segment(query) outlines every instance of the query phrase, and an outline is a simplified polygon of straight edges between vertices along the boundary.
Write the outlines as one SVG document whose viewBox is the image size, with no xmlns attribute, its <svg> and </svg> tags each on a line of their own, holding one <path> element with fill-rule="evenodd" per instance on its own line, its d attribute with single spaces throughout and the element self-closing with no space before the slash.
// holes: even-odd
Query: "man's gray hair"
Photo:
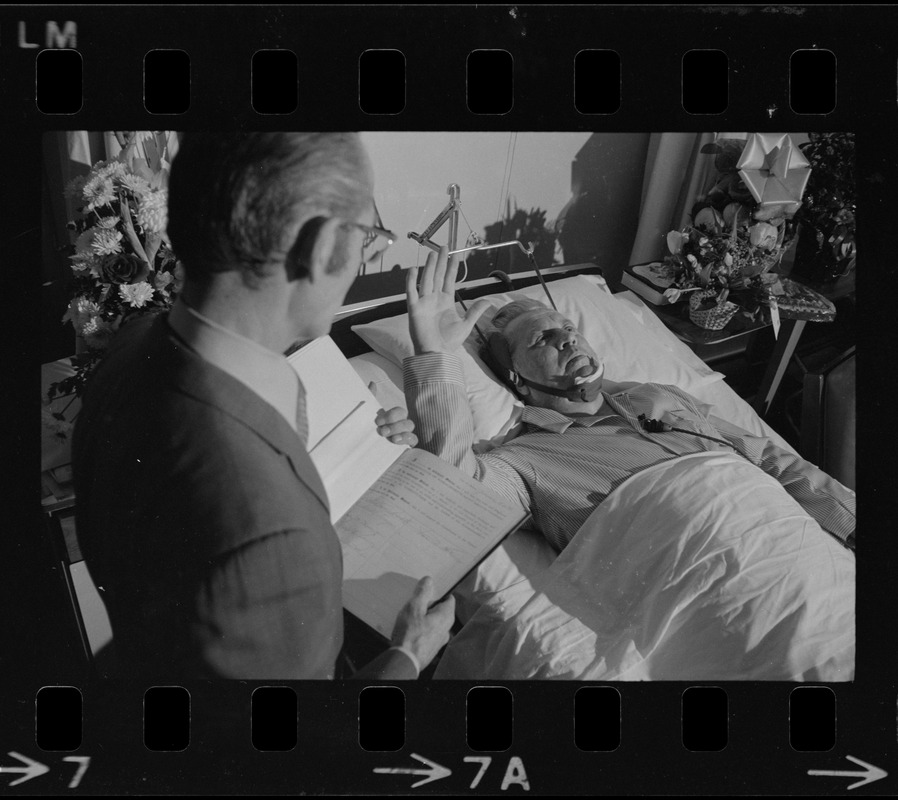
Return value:
<svg viewBox="0 0 898 800">
<path fill-rule="evenodd" d="M 516 318 L 521 315 L 530 311 L 541 309 L 548 309 L 548 306 L 538 300 L 527 298 L 522 298 L 502 306 L 497 312 L 490 323 L 493 330 L 502 333 L 504 338 L 504 332 L 508 325 Z"/>
<path fill-rule="evenodd" d="M 168 230 L 175 253 L 184 263 L 188 279 L 203 282 L 218 272 L 239 270 L 247 280 L 266 277 L 274 266 L 280 265 L 296 242 L 301 225 L 316 217 L 339 217 L 352 221 L 362 214 L 370 201 L 371 191 L 368 161 L 357 133 L 232 132 L 228 133 L 185 133 L 171 169 Z"/>
</svg>

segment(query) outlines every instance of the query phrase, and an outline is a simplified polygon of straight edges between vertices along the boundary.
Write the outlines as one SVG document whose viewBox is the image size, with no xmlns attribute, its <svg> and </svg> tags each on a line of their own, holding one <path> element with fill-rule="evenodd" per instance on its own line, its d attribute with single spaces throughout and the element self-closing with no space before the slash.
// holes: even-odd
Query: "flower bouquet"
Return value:
<svg viewBox="0 0 898 800">
<path fill-rule="evenodd" d="M 66 194 L 75 200 L 78 210 L 76 218 L 67 224 L 75 238 L 70 258 L 72 273 L 72 298 L 62 321 L 71 323 L 76 333 L 76 355 L 73 361 L 74 375 L 49 386 L 46 402 L 64 394 L 80 396 L 87 381 L 104 355 L 115 332 L 134 317 L 169 309 L 182 281 L 182 270 L 172 251 L 166 234 L 169 149 L 165 133 L 132 132 L 127 135 L 115 133 L 123 149 L 115 159 L 96 163 L 87 175 L 76 178 L 66 188 Z M 62 419 L 56 419 L 57 434 L 63 436 Z"/>
<path fill-rule="evenodd" d="M 689 300 L 690 318 L 697 326 L 719 331 L 739 312 L 755 320 L 766 314 L 774 298 L 784 292 L 776 270 L 794 234 L 793 216 L 801 204 L 800 197 L 807 179 L 806 162 L 792 146 L 790 138 L 756 134 L 747 140 L 721 140 L 703 151 L 717 153 L 718 178 L 710 190 L 692 209 L 693 225 L 667 234 L 668 255 L 664 259 L 665 276 L 671 284 L 664 294 L 669 302 L 677 302 L 685 293 L 693 293 Z"/>
<path fill-rule="evenodd" d="M 693 292 L 690 302 L 690 318 L 701 327 L 719 331 L 740 310 L 756 319 L 763 311 L 764 302 L 780 277 L 770 271 L 777 266 L 782 256 L 784 231 L 764 222 L 748 225 L 749 215 L 743 225 L 736 210 L 728 230 L 724 219 L 715 213 L 710 217 L 700 213 L 696 215 L 696 224 L 681 231 L 671 231 L 666 238 L 670 252 L 664 262 L 673 285 L 664 294 L 670 302 L 677 302 L 684 293 Z"/>
</svg>

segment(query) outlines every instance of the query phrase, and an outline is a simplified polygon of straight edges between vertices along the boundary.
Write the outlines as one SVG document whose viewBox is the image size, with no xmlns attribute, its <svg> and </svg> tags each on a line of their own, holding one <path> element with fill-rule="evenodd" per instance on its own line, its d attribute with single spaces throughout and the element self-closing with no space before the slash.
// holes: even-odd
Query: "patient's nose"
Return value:
<svg viewBox="0 0 898 800">
<path fill-rule="evenodd" d="M 560 349 L 568 348 L 576 345 L 578 340 L 576 331 L 562 329 L 558 332 L 557 341 Z"/>
</svg>

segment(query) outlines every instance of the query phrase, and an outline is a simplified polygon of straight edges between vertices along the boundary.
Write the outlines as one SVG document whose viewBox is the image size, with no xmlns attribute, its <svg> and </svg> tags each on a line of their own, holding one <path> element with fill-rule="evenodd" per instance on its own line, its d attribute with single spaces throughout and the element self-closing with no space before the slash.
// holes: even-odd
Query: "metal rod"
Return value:
<svg viewBox="0 0 898 800">
<path fill-rule="evenodd" d="M 542 275 L 540 270 L 536 262 L 531 249 L 531 250 L 528 254 L 529 259 L 537 275 L 537 277 L 542 287 L 552 306 L 556 311 L 558 310 L 554 300 L 549 291 L 548 286 Z"/>
<path fill-rule="evenodd" d="M 516 245 L 527 255 L 532 255 L 533 251 L 532 244 L 528 248 L 518 240 L 509 241 L 495 244 L 482 244 L 464 248 L 449 252 L 448 255 L 452 255 L 477 250 L 487 250 Z"/>
</svg>

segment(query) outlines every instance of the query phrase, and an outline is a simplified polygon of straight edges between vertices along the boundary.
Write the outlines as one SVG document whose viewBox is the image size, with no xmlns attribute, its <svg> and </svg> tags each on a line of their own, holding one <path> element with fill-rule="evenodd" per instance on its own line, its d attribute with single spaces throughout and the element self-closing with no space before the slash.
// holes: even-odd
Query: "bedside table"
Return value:
<svg viewBox="0 0 898 800">
<path fill-rule="evenodd" d="M 753 403 L 753 408 L 762 418 L 767 414 L 807 322 L 832 322 L 835 318 L 836 310 L 830 299 L 806 285 L 784 277 L 781 282 L 787 293 L 779 298 L 781 324 L 773 351 Z M 701 328 L 690 321 L 687 302 L 661 306 L 645 301 L 645 305 L 682 341 L 709 365 L 724 358 L 743 352 L 749 347 L 757 332 L 773 326 L 771 322 L 752 320 L 742 313 L 737 313 L 722 330 L 714 331 Z"/>
<path fill-rule="evenodd" d="M 682 341 L 688 345 L 703 361 L 710 364 L 744 351 L 750 344 L 757 332 L 772 326 L 769 322 L 752 320 L 742 313 L 738 313 L 718 332 L 697 327 L 689 318 L 688 302 L 659 306 L 644 300 L 646 306 Z"/>
</svg>

